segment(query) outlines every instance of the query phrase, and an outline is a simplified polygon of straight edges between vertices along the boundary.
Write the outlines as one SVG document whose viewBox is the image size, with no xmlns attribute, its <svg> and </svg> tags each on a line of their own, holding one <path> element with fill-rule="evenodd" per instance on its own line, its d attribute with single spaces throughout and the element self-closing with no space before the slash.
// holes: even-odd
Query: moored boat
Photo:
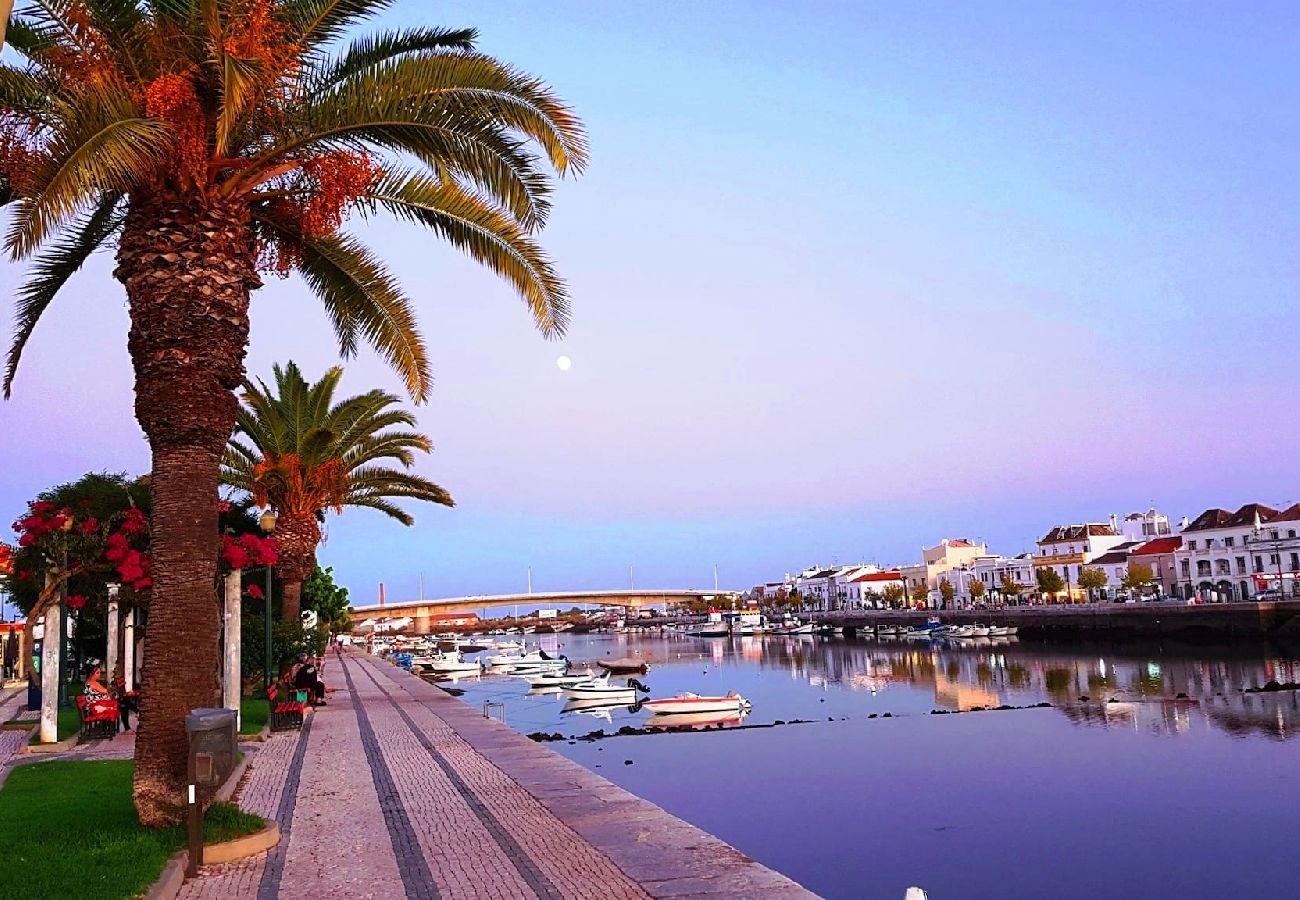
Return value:
<svg viewBox="0 0 1300 900">
<path fill-rule="evenodd" d="M 608 673 L 575 685 L 564 687 L 563 692 L 567 699 L 590 701 L 601 700 L 614 705 L 632 704 L 636 702 L 637 688 L 627 684 L 619 685 L 610 683 Z"/>
<path fill-rule="evenodd" d="M 703 696 L 689 692 L 682 692 L 672 698 L 657 699 L 644 701 L 642 707 L 656 714 L 679 713 L 717 713 L 726 712 L 737 713 L 750 707 L 750 702 L 734 691 L 722 696 Z"/>
<path fill-rule="evenodd" d="M 609 660 L 598 660 L 597 665 L 608 672 L 614 674 L 647 673 L 650 667 L 647 660 L 629 657 Z"/>
</svg>

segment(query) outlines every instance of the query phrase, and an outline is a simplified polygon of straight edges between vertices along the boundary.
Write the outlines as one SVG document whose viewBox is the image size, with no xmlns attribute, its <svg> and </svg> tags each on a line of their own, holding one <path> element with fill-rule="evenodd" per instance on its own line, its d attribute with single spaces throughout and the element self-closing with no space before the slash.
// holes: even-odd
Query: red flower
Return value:
<svg viewBox="0 0 1300 900">
<path fill-rule="evenodd" d="M 24 581 L 31 575 L 30 571 L 26 570 L 18 570 L 17 576 L 19 581 Z"/>
<path fill-rule="evenodd" d="M 152 584 L 152 578 L 147 576 L 136 580 L 132 583 L 132 586 L 135 591 L 143 591 L 151 588 Z"/>
<path fill-rule="evenodd" d="M 68 597 L 66 601 L 68 607 L 75 610 L 79 610 L 85 606 L 85 597 L 79 594 L 75 594 Z"/>
<path fill-rule="evenodd" d="M 52 502 L 46 501 L 35 501 L 30 504 L 31 511 L 38 516 L 44 516 L 54 511 L 56 507 Z"/>
<path fill-rule="evenodd" d="M 104 554 L 104 558 L 110 562 L 119 562 L 125 559 L 129 551 L 127 537 L 119 532 L 115 532 L 107 537 L 107 547 Z"/>
<path fill-rule="evenodd" d="M 146 518 L 138 508 L 132 507 L 126 511 L 120 530 L 127 535 L 144 534 L 148 529 L 148 524 Z"/>
<path fill-rule="evenodd" d="M 230 511 L 231 505 L 229 501 L 222 500 L 218 502 L 217 508 L 219 513 L 225 513 Z"/>
<path fill-rule="evenodd" d="M 50 530 L 61 530 L 69 520 L 69 517 L 63 514 L 59 514 L 50 519 L 48 524 Z"/>
<path fill-rule="evenodd" d="M 31 546 L 35 541 L 35 534 L 31 532 L 26 532 L 19 537 L 18 546 L 23 548 Z"/>
<path fill-rule="evenodd" d="M 260 599 L 264 597 L 264 594 L 261 588 L 255 584 L 251 584 L 245 587 L 245 591 L 251 598 Z"/>
<path fill-rule="evenodd" d="M 98 523 L 95 517 L 91 516 L 82 521 L 80 528 L 82 535 L 88 537 L 94 534 L 98 527 Z"/>
</svg>

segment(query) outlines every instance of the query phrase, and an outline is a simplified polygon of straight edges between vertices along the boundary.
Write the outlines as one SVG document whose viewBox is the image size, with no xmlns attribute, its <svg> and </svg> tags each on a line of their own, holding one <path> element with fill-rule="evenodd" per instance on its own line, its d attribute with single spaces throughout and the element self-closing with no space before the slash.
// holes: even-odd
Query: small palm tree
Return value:
<svg viewBox="0 0 1300 900">
<path fill-rule="evenodd" d="M 302 584 L 316 566 L 315 551 L 322 538 L 321 526 L 328 508 L 340 513 L 346 505 L 379 510 L 409 527 L 415 520 L 393 501 L 410 498 L 450 506 L 455 505 L 445 489 L 407 470 L 414 464 L 416 451 L 427 453 L 433 448 L 427 435 L 402 429 L 416 426 L 414 414 L 397 407 L 400 398 L 378 389 L 335 402 L 334 395 L 344 370 L 333 366 L 316 384 L 309 384 L 292 361 L 284 368 L 274 366 L 274 392 L 262 382 L 246 382 L 235 434 L 229 441 L 222 465 L 222 481 L 249 493 L 256 503 L 276 510 L 277 569 L 283 581 L 283 620 L 298 621 Z M 387 461 L 398 463 L 401 469 L 383 464 Z"/>
<path fill-rule="evenodd" d="M 356 27 L 391 4 L 388 0 L 33 0 L 8 18 L 6 61 L 0 65 L 0 205 L 8 208 L 7 250 L 14 260 L 30 260 L 28 281 L 16 292 L 17 326 L 2 385 L 7 396 L 25 346 L 42 316 L 73 275 L 97 249 L 116 247 L 116 277 L 125 287 L 130 323 L 128 346 L 135 374 L 135 411 L 151 450 L 153 589 L 146 640 L 147 680 L 136 747 L 135 802 L 144 825 L 172 825 L 185 811 L 187 710 L 212 705 L 217 695 L 219 622 L 213 598 L 218 468 L 235 420 L 248 340 L 250 295 L 266 272 L 299 274 L 321 300 L 346 357 L 366 341 L 393 365 L 418 403 L 430 392 L 429 365 L 411 302 L 375 254 L 342 228 L 349 211 L 393 217 L 431 230 L 508 280 L 525 299 L 539 328 L 549 336 L 562 332 L 569 314 L 565 288 L 532 235 L 547 221 L 553 174 L 581 170 L 587 155 L 581 124 L 544 83 L 474 50 L 474 31 L 419 27 L 349 38 Z"/>
</svg>

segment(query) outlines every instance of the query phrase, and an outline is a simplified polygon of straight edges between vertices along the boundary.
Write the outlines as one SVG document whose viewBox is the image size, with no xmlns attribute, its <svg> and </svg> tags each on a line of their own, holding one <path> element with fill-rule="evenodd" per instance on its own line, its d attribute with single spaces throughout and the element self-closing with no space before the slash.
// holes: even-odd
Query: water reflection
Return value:
<svg viewBox="0 0 1300 900">
<path fill-rule="evenodd" d="M 922 714 L 933 710 L 966 711 L 1049 702 L 1072 722 L 1086 726 L 1135 728 L 1175 736 L 1202 722 L 1233 735 L 1260 734 L 1283 740 L 1300 733 L 1300 696 L 1296 692 L 1242 693 L 1270 682 L 1300 681 L 1300 651 L 1262 644 L 1225 646 L 1160 643 L 1047 643 L 1011 638 L 924 642 L 902 640 L 747 637 L 724 639 L 629 635 L 575 637 L 543 647 L 578 661 L 624 656 L 644 657 L 655 665 L 647 680 L 657 698 L 683 689 L 703 693 L 739 690 L 754 702 L 757 721 L 797 718 L 811 713 L 848 717 L 865 713 Z M 506 692 L 500 679 L 486 678 L 484 690 Z M 557 693 L 532 690 L 527 697 L 561 699 Z M 629 720 L 637 710 L 619 708 L 619 718 Z M 562 711 L 575 712 L 592 708 L 565 704 Z M 786 684 L 771 681 L 775 673 L 786 677 Z"/>
</svg>

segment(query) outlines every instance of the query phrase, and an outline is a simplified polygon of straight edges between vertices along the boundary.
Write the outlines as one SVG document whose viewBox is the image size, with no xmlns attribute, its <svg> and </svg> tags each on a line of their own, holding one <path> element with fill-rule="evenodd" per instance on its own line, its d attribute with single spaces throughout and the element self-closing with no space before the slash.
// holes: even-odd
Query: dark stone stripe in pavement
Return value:
<svg viewBox="0 0 1300 900">
<path fill-rule="evenodd" d="M 258 888 L 257 900 L 274 900 L 279 896 L 281 881 L 291 835 L 293 815 L 296 804 L 302 768 L 314 716 L 307 716 L 303 724 L 294 753 L 289 766 L 286 782 L 283 788 L 275 819 L 281 833 L 281 841 L 268 852 L 266 863 Z"/>
<path fill-rule="evenodd" d="M 439 900 L 439 893 L 390 771 L 384 760 L 367 713 L 359 697 L 346 660 L 340 656 L 341 668 L 351 696 L 351 702 L 359 724 L 361 741 L 372 776 L 379 802 L 388 830 L 398 869 L 409 900 Z"/>
<path fill-rule="evenodd" d="M 417 740 L 443 772 L 519 872 L 524 881 L 542 898 L 549 900 L 561 900 L 564 895 L 537 866 L 535 862 L 502 825 L 493 813 L 461 777 L 455 769 L 384 686 L 363 665 L 362 670 L 389 701 Z"/>
</svg>

